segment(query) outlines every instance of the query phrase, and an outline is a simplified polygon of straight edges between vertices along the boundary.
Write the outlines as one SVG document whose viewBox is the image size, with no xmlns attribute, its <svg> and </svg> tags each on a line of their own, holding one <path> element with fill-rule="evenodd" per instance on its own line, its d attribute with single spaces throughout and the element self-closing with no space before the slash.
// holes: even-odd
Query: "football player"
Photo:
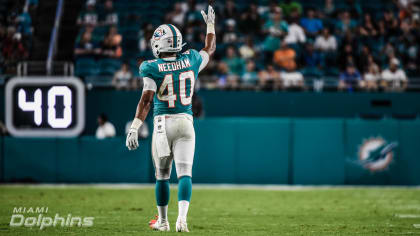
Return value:
<svg viewBox="0 0 420 236">
<path fill-rule="evenodd" d="M 151 42 L 153 53 L 156 59 L 143 62 L 140 66 L 140 73 L 144 83 L 142 95 L 137 107 L 136 114 L 126 140 L 126 145 L 129 150 L 135 150 L 138 146 L 138 130 L 146 118 L 152 103 L 154 104 L 154 128 L 152 142 L 152 157 L 155 170 L 156 183 L 155 189 L 158 213 L 158 218 L 149 223 L 152 229 L 162 231 L 169 231 L 170 228 L 167 215 L 169 198 L 169 180 L 171 173 L 172 162 L 174 160 L 178 179 L 178 216 L 176 224 L 176 232 L 188 232 L 187 221 L 187 216 L 192 190 L 192 169 L 195 145 L 195 133 L 193 125 L 192 108 L 191 104 L 194 91 L 194 85 L 198 77 L 199 72 L 205 68 L 216 48 L 215 23 L 215 14 L 213 9 L 210 5 L 206 14 L 203 10 L 201 13 L 207 26 L 207 32 L 205 40 L 205 47 L 199 52 L 193 49 L 180 53 L 184 45 L 180 31 L 174 25 L 168 24 L 160 25 L 154 32 Z"/>
</svg>

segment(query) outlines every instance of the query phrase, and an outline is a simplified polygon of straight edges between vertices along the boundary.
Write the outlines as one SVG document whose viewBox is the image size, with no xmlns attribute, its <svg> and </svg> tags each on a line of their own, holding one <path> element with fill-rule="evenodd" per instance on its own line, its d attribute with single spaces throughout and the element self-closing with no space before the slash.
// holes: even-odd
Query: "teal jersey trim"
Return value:
<svg viewBox="0 0 420 236">
<path fill-rule="evenodd" d="M 168 25 L 172 32 L 173 36 L 173 48 L 176 48 L 177 36 L 176 31 L 172 25 L 170 24 L 168 24 Z"/>
</svg>

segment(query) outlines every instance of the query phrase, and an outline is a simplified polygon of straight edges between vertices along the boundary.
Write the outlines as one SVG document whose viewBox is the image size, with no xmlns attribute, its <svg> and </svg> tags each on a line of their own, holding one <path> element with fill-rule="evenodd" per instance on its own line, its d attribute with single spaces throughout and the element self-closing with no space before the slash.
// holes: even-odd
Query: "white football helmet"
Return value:
<svg viewBox="0 0 420 236">
<path fill-rule="evenodd" d="M 178 52 L 182 50 L 182 48 L 185 44 L 186 43 L 182 44 L 182 36 L 180 31 L 174 25 L 170 24 L 165 24 L 161 25 L 155 30 L 151 39 L 151 45 L 153 53 L 153 55 L 157 58 L 159 58 L 160 53 L 163 52 L 172 52 L 170 53 Z"/>
</svg>

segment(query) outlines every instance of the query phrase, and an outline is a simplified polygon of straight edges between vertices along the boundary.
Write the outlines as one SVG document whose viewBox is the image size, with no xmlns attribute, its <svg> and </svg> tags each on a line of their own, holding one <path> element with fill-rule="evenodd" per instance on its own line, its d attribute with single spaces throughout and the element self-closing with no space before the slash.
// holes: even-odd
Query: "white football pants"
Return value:
<svg viewBox="0 0 420 236">
<path fill-rule="evenodd" d="M 152 155 L 155 172 L 156 180 L 165 180 L 170 178 L 172 166 L 172 162 L 174 159 L 178 179 L 183 176 L 192 176 L 192 168 L 194 156 L 195 144 L 195 133 L 193 123 L 193 118 L 190 114 L 181 114 L 171 114 L 165 115 L 165 126 L 166 134 L 170 150 L 170 155 L 162 158 L 157 156 L 157 150 L 158 146 L 156 140 L 157 131 L 156 123 L 158 116 L 154 117 L 154 128 L 152 142 Z"/>
</svg>

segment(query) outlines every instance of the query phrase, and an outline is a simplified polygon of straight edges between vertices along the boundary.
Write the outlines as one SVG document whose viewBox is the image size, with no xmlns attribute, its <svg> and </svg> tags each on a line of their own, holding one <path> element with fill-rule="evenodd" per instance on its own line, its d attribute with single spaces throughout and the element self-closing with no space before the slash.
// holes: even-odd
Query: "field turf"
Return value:
<svg viewBox="0 0 420 236">
<path fill-rule="evenodd" d="M 420 188 L 310 188 L 286 190 L 238 189 L 222 189 L 216 188 L 194 188 L 188 221 L 191 235 L 386 235 L 420 235 L 420 214 Z M 156 213 L 153 187 L 133 188 L 111 188 L 78 186 L 70 187 L 39 187 L 17 186 L 0 186 L 0 235 L 152 235 L 175 234 L 174 227 L 177 215 L 176 189 L 172 189 L 169 210 L 169 218 L 172 232 L 168 233 L 152 232 L 147 223 Z M 37 227 L 9 227 L 14 207 L 48 207 L 48 212 L 44 215 L 54 217 L 56 213 L 64 217 L 69 213 L 74 216 L 95 217 L 93 227 L 49 227 L 42 230 Z M 37 216 L 40 214 L 28 213 L 24 217 Z"/>
</svg>

